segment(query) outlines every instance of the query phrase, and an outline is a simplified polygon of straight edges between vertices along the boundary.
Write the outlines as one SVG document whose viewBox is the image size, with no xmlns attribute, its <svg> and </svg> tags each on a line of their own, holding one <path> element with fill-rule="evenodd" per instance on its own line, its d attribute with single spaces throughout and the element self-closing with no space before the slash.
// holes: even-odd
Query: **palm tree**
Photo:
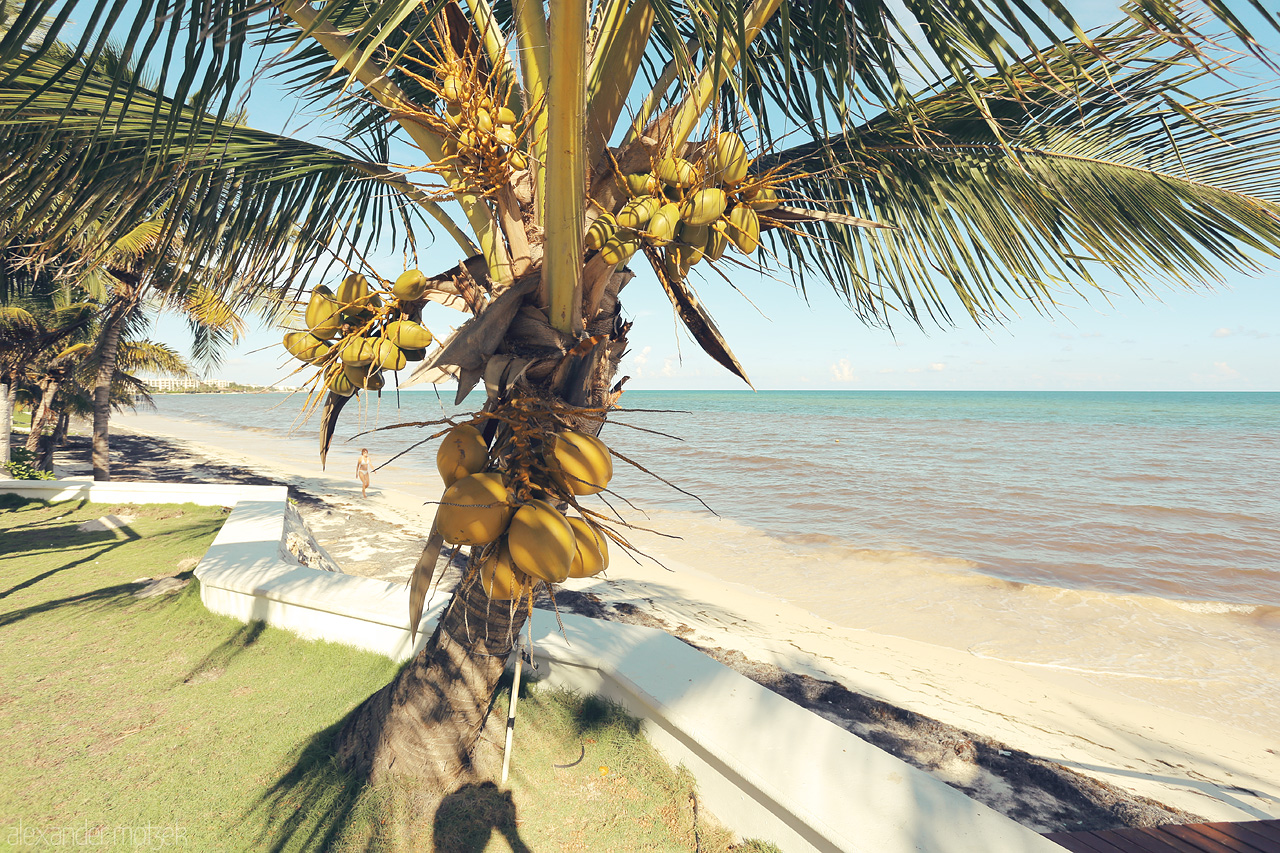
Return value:
<svg viewBox="0 0 1280 853">
<path fill-rule="evenodd" d="M 467 251 L 467 261 L 433 278 L 425 297 L 460 306 L 474 315 L 421 369 L 457 375 L 460 400 L 483 376 L 490 424 L 520 405 L 528 430 L 490 429 L 491 456 L 501 467 L 564 426 L 596 431 L 620 389 L 613 379 L 630 327 L 619 314 L 619 293 L 637 268 L 648 266 L 696 341 L 728 370 L 747 377 L 694 291 L 692 265 L 707 256 L 719 275 L 739 264 L 778 266 L 797 279 L 829 281 L 863 321 L 885 325 L 896 312 L 916 322 L 950 322 L 954 300 L 977 323 L 998 322 L 1018 299 L 1050 311 L 1061 288 L 1091 287 L 1096 268 L 1117 274 L 1136 290 L 1247 271 L 1280 247 L 1276 104 L 1257 91 L 1210 92 L 1221 65 L 1205 20 L 1223 23 L 1247 52 L 1262 53 L 1238 15 L 1212 0 L 1203 20 L 1160 0 L 1128 5 L 1123 24 L 1089 36 L 1059 1 L 955 0 L 946 4 L 775 0 L 468 0 L 332 0 L 320 8 L 300 0 L 273 0 L 273 16 L 256 16 L 249 0 L 231 0 L 198 22 L 150 10 L 136 19 L 137 59 L 180 51 L 185 62 L 150 90 L 79 81 L 76 62 L 20 46 L 55 0 L 41 0 L 15 22 L 0 51 L 16 95 L 0 90 L 0 109 L 18 118 L 4 133 L 20 164 L 44 162 L 78 178 L 75 206 L 145 211 L 160 196 L 134 179 L 139 171 L 181 168 L 190 195 L 212 191 L 229 169 L 250 188 L 187 223 L 180 257 L 229 265 L 251 261 L 264 272 L 293 245 L 332 249 L 333 222 L 350 222 L 347 261 L 380 230 L 374 214 L 394 193 L 408 209 L 427 213 Z M 449 779 L 466 761 L 529 601 L 491 602 L 473 569 L 458 587 L 425 650 L 347 720 L 335 748 L 350 768 L 373 778 L 390 772 Z M 268 68 L 344 123 L 364 158 L 200 117 L 230 115 L 250 38 L 278 53 Z M 441 542 L 435 534 L 414 573 L 410 617 L 415 625 Z M 645 201 L 614 226 L 637 195 L 672 204 L 690 231 L 657 224 Z M 0 186 L 0 201 L 42 191 L 52 174 L 22 167 L 23 180 Z M 307 248 L 275 268 L 293 278 L 323 254 Z M 91 57 L 107 42 L 109 26 L 93 24 L 78 45 Z M 38 205 L 67 232 L 75 229 L 73 212 Z M 384 165 L 410 147 L 419 159 L 405 172 Z M 126 12 L 126 0 L 101 0 L 102 21 Z M 105 89 L 100 108 L 76 107 L 83 91 Z M 455 201 L 466 224 L 454 223 L 436 203 Z M 329 395 L 326 430 L 346 398 Z M 736 147 L 745 136 L 752 156 L 746 170 Z M 420 306 L 408 300 L 395 308 L 413 317 Z"/>
</svg>

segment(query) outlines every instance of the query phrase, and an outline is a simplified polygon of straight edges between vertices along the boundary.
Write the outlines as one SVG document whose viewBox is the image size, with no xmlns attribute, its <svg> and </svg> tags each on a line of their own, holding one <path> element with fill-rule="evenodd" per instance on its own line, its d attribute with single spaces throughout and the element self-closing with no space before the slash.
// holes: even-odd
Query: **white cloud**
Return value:
<svg viewBox="0 0 1280 853">
<path fill-rule="evenodd" d="M 1239 376 L 1239 372 L 1231 367 L 1224 361 L 1214 362 L 1214 366 L 1219 376 L 1223 378 L 1234 378 Z"/>
<path fill-rule="evenodd" d="M 878 371 L 879 374 L 891 374 L 896 371 L 892 368 L 883 368 Z"/>
<path fill-rule="evenodd" d="M 842 383 L 849 383 L 857 381 L 850 360 L 841 358 L 837 363 L 830 365 L 830 371 L 835 381 Z"/>
<path fill-rule="evenodd" d="M 652 346 L 646 346 L 642 351 L 633 357 L 633 363 L 638 367 L 642 367 L 648 362 L 648 357 L 652 350 Z"/>
<path fill-rule="evenodd" d="M 1258 339 L 1266 339 L 1271 337 L 1270 333 L 1254 329 L 1248 329 L 1240 325 L 1233 330 L 1225 327 L 1221 327 L 1217 329 L 1212 333 L 1212 337 L 1217 338 L 1224 338 L 1238 335 Z"/>
<path fill-rule="evenodd" d="M 923 369 L 918 367 L 914 367 L 912 368 L 906 368 L 906 372 L 911 374 L 923 372 Z"/>
<path fill-rule="evenodd" d="M 671 377 L 675 375 L 677 366 L 674 358 L 666 357 L 659 375 L 666 377 Z"/>
<path fill-rule="evenodd" d="M 947 364 L 939 362 L 929 364 L 929 368 L 931 371 L 938 372 L 945 370 Z"/>
</svg>

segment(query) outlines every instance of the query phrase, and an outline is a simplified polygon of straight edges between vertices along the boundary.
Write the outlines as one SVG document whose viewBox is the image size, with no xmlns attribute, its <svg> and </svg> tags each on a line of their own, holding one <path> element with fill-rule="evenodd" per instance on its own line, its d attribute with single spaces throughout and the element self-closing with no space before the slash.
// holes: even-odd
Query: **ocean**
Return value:
<svg viewBox="0 0 1280 853">
<path fill-rule="evenodd" d="M 1128 691 L 1157 701 L 1160 682 L 1210 682 L 1223 701 L 1238 700 L 1245 725 L 1257 709 L 1276 705 L 1280 666 L 1280 393 L 630 391 L 600 436 L 612 447 L 694 496 L 695 500 L 618 460 L 610 501 L 634 521 L 673 538 L 657 538 L 662 556 L 797 604 L 836 624 L 905 636 L 1033 666 L 1069 669 L 1127 683 Z M 452 393 L 414 390 L 367 403 L 344 415 L 330 460 L 332 470 L 350 469 L 362 445 L 380 464 L 435 431 L 420 428 L 379 431 L 348 441 L 358 431 L 405 421 L 427 421 L 480 405 L 475 395 L 459 410 L 450 405 Z M 158 395 L 158 415 L 258 430 L 315 446 L 316 420 L 295 423 L 303 398 L 269 395 Z M 413 491 L 419 469 L 434 469 L 433 443 L 412 450 L 375 475 L 375 483 Z"/>
</svg>

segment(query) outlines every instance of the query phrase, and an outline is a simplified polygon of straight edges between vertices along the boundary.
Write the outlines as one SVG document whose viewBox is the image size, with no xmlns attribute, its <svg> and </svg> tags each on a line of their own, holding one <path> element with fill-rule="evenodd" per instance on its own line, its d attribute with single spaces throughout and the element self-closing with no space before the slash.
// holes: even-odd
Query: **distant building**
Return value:
<svg viewBox="0 0 1280 853">
<path fill-rule="evenodd" d="M 228 380 L 216 379 L 180 378 L 168 377 L 143 378 L 149 390 L 166 392 L 179 391 L 193 391 L 199 389 L 222 390 L 234 384 Z"/>
</svg>

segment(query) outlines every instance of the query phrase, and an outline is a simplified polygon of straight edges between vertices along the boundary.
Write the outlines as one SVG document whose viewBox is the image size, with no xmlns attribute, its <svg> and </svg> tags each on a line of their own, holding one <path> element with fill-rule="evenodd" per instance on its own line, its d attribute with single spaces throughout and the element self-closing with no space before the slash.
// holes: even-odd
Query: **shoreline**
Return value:
<svg viewBox="0 0 1280 853">
<path fill-rule="evenodd" d="M 607 578 L 573 582 L 557 597 L 558 605 L 591 616 L 658 626 L 795 701 L 1040 831 L 1209 820 L 1245 820 L 1280 816 L 1280 742 L 1218 722 L 1118 696 L 1073 673 L 983 658 L 967 651 L 830 623 L 796 606 L 685 565 L 663 554 L 660 536 L 646 536 L 641 550 L 658 554 L 672 571 L 615 556 Z M 350 573 L 405 580 L 425 535 L 421 495 L 393 488 L 381 489 L 364 502 L 343 461 L 332 459 L 327 473 L 297 451 L 298 440 L 254 436 L 256 455 L 225 440 L 235 432 L 149 415 L 120 416 L 116 424 L 154 438 L 122 438 L 120 479 L 160 479 L 184 471 L 193 479 L 235 476 L 285 483 L 297 491 L 304 517 L 328 552 Z M 124 455 L 143 455 L 158 444 L 170 445 L 148 463 L 129 467 Z M 437 476 L 417 474 L 417 490 L 439 489 Z M 398 483 L 400 475 L 390 470 L 381 480 Z M 385 568 L 388 560 L 405 567 L 400 573 Z"/>
</svg>

